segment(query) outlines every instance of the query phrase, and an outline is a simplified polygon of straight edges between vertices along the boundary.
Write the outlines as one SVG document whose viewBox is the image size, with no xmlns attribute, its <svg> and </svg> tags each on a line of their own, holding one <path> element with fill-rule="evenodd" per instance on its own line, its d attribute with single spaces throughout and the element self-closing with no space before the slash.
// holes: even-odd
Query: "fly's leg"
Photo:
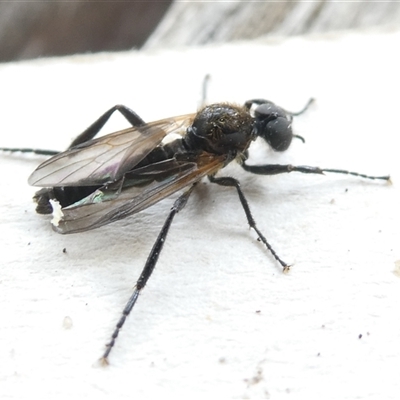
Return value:
<svg viewBox="0 0 400 400">
<path fill-rule="evenodd" d="M 46 155 L 51 156 L 55 155 L 59 153 L 58 151 L 50 150 L 39 149 L 27 148 L 5 148 L 1 147 L 0 150 L 0 151 L 11 152 L 31 153 L 41 155 Z"/>
<path fill-rule="evenodd" d="M 306 104 L 301 110 L 297 112 L 293 112 L 287 111 L 286 112 L 293 117 L 294 116 L 298 116 L 306 112 L 310 106 L 315 100 L 314 98 L 310 98 Z"/>
<path fill-rule="evenodd" d="M 137 127 L 145 124 L 142 118 L 137 115 L 134 111 L 127 107 L 123 105 L 116 105 L 107 111 L 101 116 L 83 132 L 77 137 L 73 141 L 69 147 L 69 149 L 73 147 L 93 139 L 109 119 L 115 111 L 119 111 L 125 118 L 133 127 Z"/>
<path fill-rule="evenodd" d="M 68 148 L 68 149 L 86 142 L 94 138 L 115 111 L 119 111 L 125 118 L 133 127 L 138 127 L 144 125 L 145 123 L 142 118 L 137 115 L 134 111 L 127 107 L 123 105 L 116 105 L 107 111 L 101 116 L 83 132 L 75 138 Z M 38 149 L 26 148 L 0 148 L 0 151 L 19 152 L 28 153 L 32 153 L 40 155 L 47 155 L 51 156 L 56 155 L 60 151 Z"/>
<path fill-rule="evenodd" d="M 108 357 L 123 326 L 128 316 L 132 310 L 142 290 L 146 285 L 146 284 L 153 272 L 164 244 L 172 222 L 176 214 L 184 208 L 195 185 L 194 184 L 176 200 L 159 234 L 147 259 L 146 263 L 138 280 L 136 283 L 133 293 L 122 312 L 122 316 L 118 322 L 105 351 L 101 359 L 102 364 L 107 365 L 108 363 Z"/>
<path fill-rule="evenodd" d="M 241 166 L 247 171 L 255 174 L 264 175 L 275 175 L 283 173 L 298 172 L 312 174 L 318 174 L 323 175 L 325 172 L 330 173 L 335 173 L 349 175 L 374 180 L 381 180 L 390 181 L 390 175 L 380 176 L 372 176 L 356 172 L 339 169 L 326 169 L 317 167 L 305 166 L 281 165 L 277 164 L 261 165 L 247 165 L 244 161 Z"/>
<path fill-rule="evenodd" d="M 199 109 L 205 107 L 207 101 L 208 89 L 209 83 L 211 78 L 210 74 L 206 74 L 203 80 L 202 87 L 202 92 L 201 99 L 199 105 Z"/>
<path fill-rule="evenodd" d="M 282 107 L 281 109 L 285 111 L 285 113 L 291 117 L 300 115 L 307 111 L 310 106 L 315 100 L 314 98 L 310 98 L 306 104 L 300 111 L 296 112 L 292 112 L 285 110 Z M 249 109 L 251 108 L 253 104 L 257 105 L 266 104 L 270 104 L 271 106 L 275 106 L 275 103 L 272 102 L 268 100 L 262 99 L 254 99 L 246 101 L 245 106 L 245 107 Z"/>
<path fill-rule="evenodd" d="M 274 257 L 282 267 L 284 272 L 286 272 L 289 270 L 290 266 L 280 258 L 264 236 L 261 232 L 257 227 L 255 221 L 253 217 L 247 200 L 240 186 L 239 181 L 234 178 L 230 177 L 220 177 L 208 176 L 209 180 L 213 183 L 223 186 L 231 187 L 235 187 L 237 191 L 240 201 L 246 215 L 248 222 L 249 226 L 256 232 L 260 239 L 265 245 Z"/>
<path fill-rule="evenodd" d="M 290 121 L 292 121 L 294 116 L 298 116 L 306 112 L 310 106 L 315 100 L 312 98 L 310 98 L 304 107 L 298 112 L 294 112 L 288 111 L 276 105 L 272 102 L 268 100 L 262 99 L 254 99 L 246 101 L 245 106 L 249 111 L 253 105 L 267 105 L 272 116 L 275 113 L 279 113 L 279 114 L 283 112 Z M 299 135 L 293 134 L 293 137 L 300 139 L 304 143 L 306 139 Z"/>
</svg>

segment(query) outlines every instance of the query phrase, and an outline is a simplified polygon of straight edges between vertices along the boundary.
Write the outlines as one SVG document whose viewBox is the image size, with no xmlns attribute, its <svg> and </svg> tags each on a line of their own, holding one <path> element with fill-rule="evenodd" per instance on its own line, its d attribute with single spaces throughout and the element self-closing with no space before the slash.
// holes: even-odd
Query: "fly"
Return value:
<svg viewBox="0 0 400 400">
<path fill-rule="evenodd" d="M 256 225 L 247 200 L 237 179 L 232 177 L 216 176 L 218 172 L 234 160 L 238 161 L 242 168 L 251 173 L 262 175 L 274 175 L 293 172 L 312 174 L 334 173 L 351 175 L 367 179 L 389 181 L 389 176 L 372 176 L 339 169 L 274 164 L 254 165 L 247 164 L 248 150 L 252 142 L 261 137 L 275 151 L 282 152 L 288 149 L 294 136 L 304 141 L 302 137 L 292 134 L 292 117 L 302 114 L 308 107 L 312 100 L 298 113 L 289 112 L 267 100 L 254 98 L 241 106 L 225 103 L 208 105 L 196 113 L 146 123 L 133 111 L 124 105 L 116 105 L 105 113 L 74 140 L 66 151 L 59 153 L 54 151 L 27 149 L 0 149 L 6 151 L 30 152 L 53 156 L 42 164 L 29 176 L 29 185 L 43 187 L 34 196 L 37 206 L 37 212 L 43 214 L 53 214 L 53 229 L 62 234 L 81 232 L 97 228 L 139 212 L 178 191 L 184 190 L 175 201 L 150 253 L 132 294 L 125 307 L 101 359 L 104 364 L 108 364 L 108 358 L 122 327 L 154 270 L 172 222 L 176 214 L 184 208 L 196 184 L 205 176 L 214 184 L 235 188 L 249 224 L 285 272 L 291 267 L 280 258 Z M 119 111 L 132 127 L 98 138 L 94 138 L 115 111 Z M 163 140 L 175 133 L 178 137 L 168 142 Z"/>
</svg>

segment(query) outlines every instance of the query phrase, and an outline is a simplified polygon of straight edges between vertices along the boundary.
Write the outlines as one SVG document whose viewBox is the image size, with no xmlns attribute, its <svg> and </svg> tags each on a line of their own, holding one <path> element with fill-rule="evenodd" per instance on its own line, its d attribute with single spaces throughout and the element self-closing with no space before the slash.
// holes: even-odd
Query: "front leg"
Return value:
<svg viewBox="0 0 400 400">
<path fill-rule="evenodd" d="M 243 168 L 245 170 L 252 173 L 262 175 L 275 175 L 283 173 L 298 172 L 312 174 L 324 174 L 325 172 L 332 173 L 345 174 L 368 179 L 377 180 L 384 180 L 389 181 L 391 176 L 372 176 L 360 173 L 345 170 L 337 169 L 331 169 L 308 166 L 296 166 L 288 164 L 288 165 L 273 164 L 261 165 L 247 165 L 244 161 L 241 165 Z"/>
</svg>

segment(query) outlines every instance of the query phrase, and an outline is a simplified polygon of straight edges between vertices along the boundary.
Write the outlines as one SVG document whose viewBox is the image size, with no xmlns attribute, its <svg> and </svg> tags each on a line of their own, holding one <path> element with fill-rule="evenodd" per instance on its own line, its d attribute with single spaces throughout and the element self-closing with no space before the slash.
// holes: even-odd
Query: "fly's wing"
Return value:
<svg viewBox="0 0 400 400">
<path fill-rule="evenodd" d="M 184 128 L 190 124 L 195 114 L 189 114 L 181 116 L 154 122 L 138 127 L 133 127 L 106 135 L 97 139 L 91 140 L 54 156 L 40 165 L 31 175 L 28 181 L 30 185 L 44 187 L 81 186 L 93 186 L 100 185 L 117 180 L 136 165 L 169 134 Z"/>
<path fill-rule="evenodd" d="M 226 157 L 204 153 L 197 158 L 195 162 L 179 162 L 174 159 L 168 160 L 162 166 L 158 163 L 145 167 L 143 171 L 134 171 L 134 180 L 138 181 L 142 178 L 146 181 L 146 185 L 136 186 L 131 186 L 126 181 L 133 177 L 124 177 L 121 181 L 121 189 L 113 188 L 112 197 L 107 194 L 108 186 L 100 189 L 78 203 L 59 210 L 60 215 L 52 221 L 56 231 L 60 233 L 75 233 L 93 229 L 124 218 L 140 211 L 152 205 L 174 193 L 197 182 L 203 177 L 217 172 L 224 164 Z M 152 175 L 151 168 L 160 171 L 154 173 L 150 184 L 148 177 Z"/>
</svg>

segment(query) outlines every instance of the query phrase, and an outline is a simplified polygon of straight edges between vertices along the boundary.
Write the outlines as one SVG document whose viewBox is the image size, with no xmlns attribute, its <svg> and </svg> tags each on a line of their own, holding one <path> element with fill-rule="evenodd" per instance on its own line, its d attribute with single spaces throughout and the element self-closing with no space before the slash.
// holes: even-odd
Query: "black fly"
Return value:
<svg viewBox="0 0 400 400">
<path fill-rule="evenodd" d="M 0 149 L 14 151 L 30 152 L 53 156 L 38 167 L 29 178 L 29 184 L 44 188 L 36 192 L 37 212 L 43 214 L 53 213 L 53 228 L 60 233 L 75 233 L 97 228 L 139 212 L 178 191 L 184 190 L 174 203 L 149 255 L 132 295 L 125 307 L 102 357 L 103 363 L 108 363 L 108 357 L 119 333 L 154 269 L 175 215 L 184 208 L 195 185 L 204 177 L 216 184 L 235 188 L 249 224 L 256 232 L 259 237 L 285 272 L 290 266 L 281 259 L 258 228 L 252 215 L 247 201 L 238 181 L 234 177 L 216 177 L 217 172 L 236 159 L 246 171 L 257 174 L 270 175 L 293 172 L 320 174 L 327 172 L 351 175 L 368 179 L 389 180 L 389 176 L 371 176 L 338 169 L 324 169 L 317 167 L 270 164 L 253 166 L 246 163 L 249 145 L 259 137 L 265 140 L 273 150 L 281 152 L 287 150 L 294 136 L 303 139 L 292 133 L 292 119 L 306 110 L 311 101 L 299 113 L 291 113 L 264 99 L 248 100 L 243 106 L 224 103 L 205 106 L 197 113 L 146 123 L 134 112 L 125 106 L 118 105 L 111 108 L 74 140 L 66 151 L 61 153 L 43 150 L 25 149 Z M 93 139 L 115 111 L 119 111 L 133 127 Z M 178 134 L 178 138 L 168 142 L 164 139 L 171 134 Z"/>
</svg>

